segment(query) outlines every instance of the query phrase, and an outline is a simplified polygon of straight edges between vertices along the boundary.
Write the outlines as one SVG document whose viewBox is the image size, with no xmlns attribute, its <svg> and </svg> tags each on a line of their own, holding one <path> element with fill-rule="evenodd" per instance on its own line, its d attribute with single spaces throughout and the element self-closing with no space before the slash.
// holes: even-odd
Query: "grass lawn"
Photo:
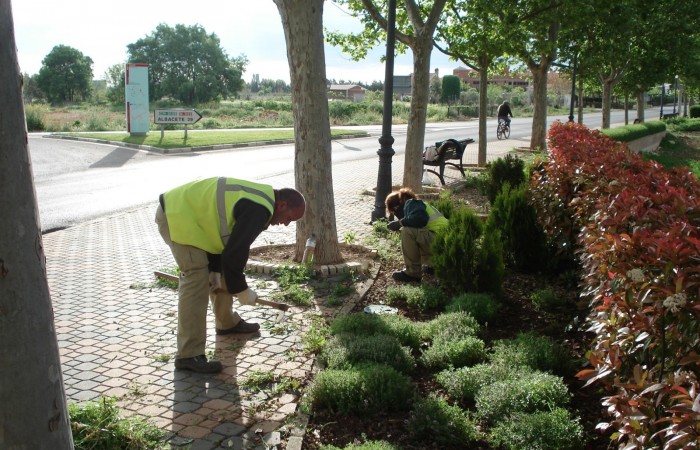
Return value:
<svg viewBox="0 0 700 450">
<path fill-rule="evenodd" d="M 128 132 L 100 133 L 61 133 L 61 135 L 102 140 L 112 142 L 118 142 L 139 145 L 145 145 L 163 149 L 186 148 L 267 141 L 280 141 L 294 139 L 294 130 L 232 130 L 220 131 L 188 130 L 186 139 L 184 130 L 165 131 L 162 138 L 159 130 L 152 130 L 145 136 L 131 136 Z M 332 138 L 350 135 L 366 135 L 366 132 L 351 130 L 342 130 L 332 129 L 331 134 Z"/>
</svg>

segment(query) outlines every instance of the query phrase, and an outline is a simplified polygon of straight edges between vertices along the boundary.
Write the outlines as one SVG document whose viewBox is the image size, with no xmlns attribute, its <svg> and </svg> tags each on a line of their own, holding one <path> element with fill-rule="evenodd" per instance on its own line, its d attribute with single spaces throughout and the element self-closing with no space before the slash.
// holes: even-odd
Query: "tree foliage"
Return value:
<svg viewBox="0 0 700 450">
<path fill-rule="evenodd" d="M 181 24 L 171 27 L 165 24 L 159 24 L 153 33 L 127 46 L 129 62 L 136 63 L 145 63 L 149 65 L 149 93 L 152 100 L 170 97 L 188 105 L 235 96 L 242 88 L 243 82 L 241 77 L 247 63 L 245 56 L 230 58 L 221 47 L 219 38 L 214 34 L 208 34 L 201 25 L 186 26 Z"/>
<path fill-rule="evenodd" d="M 422 154 L 424 147 L 425 127 L 428 103 L 430 98 L 430 58 L 433 46 L 434 33 L 447 0 L 432 0 L 424 3 L 414 0 L 403 0 L 398 2 L 396 13 L 395 38 L 397 42 L 396 51 L 401 54 L 409 47 L 413 54 L 413 71 L 411 91 L 411 107 L 406 145 L 403 184 L 417 192 L 421 191 L 422 169 Z M 355 60 L 365 59 L 368 49 L 386 43 L 388 22 L 388 2 L 384 0 L 339 0 L 338 3 L 347 5 L 353 15 L 363 23 L 364 27 L 361 32 L 348 34 L 326 31 L 327 40 L 332 44 L 338 46 Z"/>
<path fill-rule="evenodd" d="M 453 103 L 459 100 L 460 93 L 461 89 L 461 81 L 458 76 L 450 75 L 446 75 L 442 81 L 442 85 L 441 100 L 444 102 Z"/>
<path fill-rule="evenodd" d="M 48 100 L 53 103 L 72 102 L 90 99 L 93 74 L 92 68 L 93 60 L 76 49 L 65 45 L 56 45 L 42 61 L 42 66 L 36 78 L 37 85 L 45 94 Z"/>
</svg>

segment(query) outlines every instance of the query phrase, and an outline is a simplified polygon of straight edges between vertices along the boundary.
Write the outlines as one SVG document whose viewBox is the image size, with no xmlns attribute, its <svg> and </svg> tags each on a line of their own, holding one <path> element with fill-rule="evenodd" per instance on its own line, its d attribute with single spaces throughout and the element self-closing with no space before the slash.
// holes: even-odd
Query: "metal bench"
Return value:
<svg viewBox="0 0 700 450">
<path fill-rule="evenodd" d="M 435 146 L 426 147 L 426 150 L 423 155 L 423 165 L 437 168 L 435 169 L 424 169 L 434 174 L 439 178 L 442 185 L 445 186 L 444 173 L 445 168 L 448 164 L 459 170 L 463 177 L 465 177 L 463 165 L 463 157 L 467 145 L 476 141 L 470 137 L 462 140 L 449 139 L 442 141 L 435 142 Z M 425 157 L 431 153 L 435 156 L 433 158 Z"/>
</svg>

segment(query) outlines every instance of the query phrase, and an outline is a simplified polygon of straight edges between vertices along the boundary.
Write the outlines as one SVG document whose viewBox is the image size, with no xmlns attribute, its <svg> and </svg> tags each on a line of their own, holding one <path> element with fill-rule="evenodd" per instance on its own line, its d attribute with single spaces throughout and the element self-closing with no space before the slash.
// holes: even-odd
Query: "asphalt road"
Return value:
<svg viewBox="0 0 700 450">
<path fill-rule="evenodd" d="M 197 177 L 217 176 L 224 175 L 262 181 L 269 177 L 292 172 L 294 165 L 294 145 L 290 144 L 164 155 L 110 145 L 44 138 L 41 134 L 30 134 L 29 145 L 42 228 L 44 233 L 153 203 L 161 192 Z M 359 127 L 369 132 L 370 137 L 332 141 L 333 165 L 354 159 L 377 158 L 378 138 L 381 134 L 381 126 Z M 474 121 L 426 124 L 426 144 L 450 138 L 478 137 L 478 122 Z M 511 138 L 528 137 L 531 132 L 531 118 L 514 118 L 511 127 Z M 407 125 L 394 125 L 391 132 L 395 140 L 393 146 L 398 156 L 404 153 Z M 590 115 L 584 119 L 588 127 L 600 127 L 600 116 Z M 488 121 L 488 140 L 495 140 L 495 118 Z M 621 124 L 624 120 L 622 112 L 614 112 L 612 124 Z M 548 118 L 550 123 L 556 120 L 567 121 L 566 116 Z M 647 117 L 657 117 L 653 110 L 648 110 Z"/>
</svg>

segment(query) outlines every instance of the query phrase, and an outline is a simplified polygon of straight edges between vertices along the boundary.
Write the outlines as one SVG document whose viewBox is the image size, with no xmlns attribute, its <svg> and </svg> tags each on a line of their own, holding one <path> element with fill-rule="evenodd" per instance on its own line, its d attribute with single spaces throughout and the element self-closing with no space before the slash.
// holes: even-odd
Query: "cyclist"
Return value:
<svg viewBox="0 0 700 450">
<path fill-rule="evenodd" d="M 506 126 L 510 127 L 510 119 L 513 115 L 509 104 L 506 100 L 498 107 L 497 114 L 499 123 L 504 120 Z"/>
</svg>

